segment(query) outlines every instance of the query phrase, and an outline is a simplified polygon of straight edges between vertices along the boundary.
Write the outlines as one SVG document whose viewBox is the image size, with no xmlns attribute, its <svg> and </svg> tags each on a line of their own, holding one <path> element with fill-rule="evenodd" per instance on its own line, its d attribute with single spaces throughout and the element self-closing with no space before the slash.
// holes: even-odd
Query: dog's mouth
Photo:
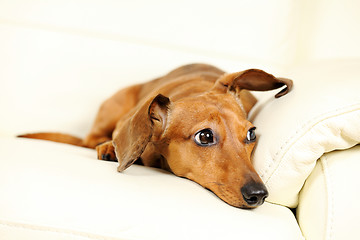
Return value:
<svg viewBox="0 0 360 240">
<path fill-rule="evenodd" d="M 234 188 L 221 183 L 215 182 L 207 183 L 206 188 L 214 193 L 221 199 L 228 204 L 235 207 L 246 209 L 252 209 L 257 207 L 263 204 L 265 200 L 268 196 L 268 192 L 266 188 L 263 183 L 259 183 L 251 182 L 246 184 L 238 190 L 234 190 Z"/>
</svg>

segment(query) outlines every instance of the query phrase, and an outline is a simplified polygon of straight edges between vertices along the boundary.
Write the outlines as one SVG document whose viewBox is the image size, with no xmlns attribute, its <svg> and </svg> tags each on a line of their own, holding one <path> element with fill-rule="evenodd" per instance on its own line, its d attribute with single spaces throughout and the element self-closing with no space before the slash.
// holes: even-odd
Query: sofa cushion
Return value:
<svg viewBox="0 0 360 240">
<path fill-rule="evenodd" d="M 162 170 L 134 165 L 123 173 L 116 172 L 117 163 L 96 160 L 96 151 L 64 144 L 37 140 L 0 138 L 0 150 L 1 154 L 0 165 L 0 236 L 5 239 L 141 239 L 225 239 L 246 238 L 301 239 L 301 234 L 293 214 L 289 209 L 268 203 L 254 210 L 243 210 L 228 205 L 212 193 L 192 181 L 175 176 Z"/>
<path fill-rule="evenodd" d="M 294 88 L 292 92 L 280 99 L 268 98 L 262 99 L 253 110 L 251 117 L 258 131 L 259 139 L 254 155 L 254 165 L 270 191 L 268 201 L 296 208 L 298 201 L 298 194 L 307 178 L 313 169 L 318 158 L 325 153 L 338 149 L 347 149 L 360 142 L 360 61 L 356 60 L 341 61 L 330 61 L 310 64 L 293 69 L 286 76 L 294 79 Z"/>
</svg>

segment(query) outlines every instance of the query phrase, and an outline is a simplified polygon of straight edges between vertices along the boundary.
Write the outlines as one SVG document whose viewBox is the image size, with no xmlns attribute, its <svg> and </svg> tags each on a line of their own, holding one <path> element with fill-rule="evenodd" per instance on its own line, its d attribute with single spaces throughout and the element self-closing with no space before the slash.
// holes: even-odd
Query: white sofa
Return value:
<svg viewBox="0 0 360 240">
<path fill-rule="evenodd" d="M 0 154 L 0 239 L 229 239 L 357 239 L 360 233 L 357 223 L 360 216 L 359 195 L 360 146 L 356 146 L 360 141 L 360 28 L 360 2 L 355 0 L 309 1 L 284 0 L 232 1 L 150 1 L 74 0 L 70 1 L 20 0 L 2 0 L 0 4 Z M 258 142 L 253 157 L 254 165 L 271 193 L 265 204 L 254 210 L 237 209 L 228 205 L 195 183 L 160 170 L 133 165 L 123 173 L 116 172 L 116 163 L 96 160 L 96 151 L 58 143 L 14 138 L 17 134 L 42 131 L 57 131 L 84 137 L 89 129 L 99 106 L 103 100 L 122 87 L 154 78 L 180 65 L 194 62 L 210 63 L 230 72 L 257 67 L 275 75 L 294 79 L 294 90 L 281 99 L 273 99 L 274 93 L 255 93 L 259 101 L 249 116 L 257 128 Z"/>
</svg>

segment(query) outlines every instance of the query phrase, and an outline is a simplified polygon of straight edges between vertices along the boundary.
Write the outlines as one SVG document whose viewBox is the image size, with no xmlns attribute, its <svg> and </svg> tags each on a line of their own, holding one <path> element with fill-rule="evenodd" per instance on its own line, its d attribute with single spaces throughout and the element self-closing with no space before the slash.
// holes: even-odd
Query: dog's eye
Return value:
<svg viewBox="0 0 360 240">
<path fill-rule="evenodd" d="M 254 142 L 256 139 L 255 129 L 257 128 L 254 127 L 250 129 L 249 129 L 247 133 L 246 140 L 248 143 Z"/>
<path fill-rule="evenodd" d="M 195 134 L 194 139 L 197 144 L 201 146 L 207 146 L 212 145 L 216 143 L 216 141 L 214 137 L 213 131 L 210 129 L 203 129 Z"/>
</svg>

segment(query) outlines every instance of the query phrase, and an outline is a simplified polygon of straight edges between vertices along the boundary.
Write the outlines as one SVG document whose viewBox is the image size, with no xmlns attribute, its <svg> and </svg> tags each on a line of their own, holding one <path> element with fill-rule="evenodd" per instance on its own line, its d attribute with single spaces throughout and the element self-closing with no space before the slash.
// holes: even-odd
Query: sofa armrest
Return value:
<svg viewBox="0 0 360 240">
<path fill-rule="evenodd" d="M 280 99 L 270 98 L 261 99 L 254 108 L 251 114 L 251 119 L 256 127 L 259 138 L 253 157 L 254 166 L 263 180 L 269 191 L 268 201 L 294 208 L 298 205 L 298 194 L 302 188 L 305 181 L 312 171 L 317 161 L 323 154 L 340 149 L 348 149 L 360 143 L 360 96 L 358 92 L 360 88 L 360 59 L 356 60 L 339 60 L 311 63 L 292 69 L 286 76 L 294 80 L 294 88 L 290 93 Z"/>
</svg>

